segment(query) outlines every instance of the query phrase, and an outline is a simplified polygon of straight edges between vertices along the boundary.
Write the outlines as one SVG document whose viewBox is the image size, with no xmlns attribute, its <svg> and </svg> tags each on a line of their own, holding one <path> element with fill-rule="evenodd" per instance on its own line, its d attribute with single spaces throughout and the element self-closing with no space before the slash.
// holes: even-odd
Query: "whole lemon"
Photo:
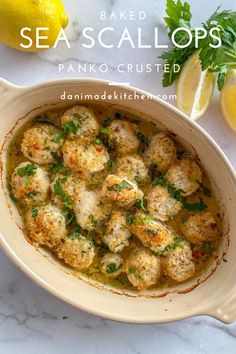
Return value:
<svg viewBox="0 0 236 354">
<path fill-rule="evenodd" d="M 66 27 L 68 23 L 68 18 L 65 12 L 63 4 L 60 0 L 0 0 L 0 42 L 1 42 L 10 47 L 20 50 L 33 52 L 47 49 L 45 48 L 36 48 L 36 28 L 43 27 L 49 28 L 46 30 L 38 30 L 38 34 L 41 36 L 47 36 L 47 39 L 39 39 L 39 44 L 44 45 L 53 46 L 61 29 Z M 29 45 L 29 39 L 25 38 L 21 35 L 21 30 L 26 27 L 30 28 L 30 30 L 25 30 L 23 34 L 26 36 L 31 38 L 32 44 L 29 48 L 25 48 L 19 45 L 21 42 L 24 46 Z"/>
</svg>

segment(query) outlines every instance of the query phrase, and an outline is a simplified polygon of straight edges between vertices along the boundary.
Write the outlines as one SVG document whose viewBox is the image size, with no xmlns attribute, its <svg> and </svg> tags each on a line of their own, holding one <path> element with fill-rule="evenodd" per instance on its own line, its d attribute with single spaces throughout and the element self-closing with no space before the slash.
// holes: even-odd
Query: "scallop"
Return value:
<svg viewBox="0 0 236 354">
<path fill-rule="evenodd" d="M 99 128 L 100 128 L 93 110 L 84 106 L 74 106 L 68 110 L 62 115 L 61 120 L 61 124 L 64 129 L 69 131 L 67 136 L 70 138 L 77 138 L 85 140 L 89 140 L 96 137 L 99 132 Z M 68 126 L 73 128 L 69 129 L 67 128 Z"/>
<path fill-rule="evenodd" d="M 186 240 L 193 244 L 196 244 L 204 242 L 215 242 L 218 238 L 218 231 L 217 224 L 211 212 L 207 211 L 202 211 L 204 212 L 189 215 L 186 220 L 182 223 L 180 225 L 181 230 Z"/>
<path fill-rule="evenodd" d="M 165 172 L 169 167 L 171 163 L 175 160 L 176 156 L 176 147 L 174 142 L 166 133 L 162 132 L 154 135 L 152 137 L 148 147 L 145 152 L 145 158 L 149 166 L 153 165 L 157 165 L 156 166 L 159 172 Z"/>
<path fill-rule="evenodd" d="M 113 253 L 118 253 L 124 250 L 124 248 L 128 246 L 129 244 L 129 240 L 131 236 L 131 233 L 127 225 L 125 214 L 124 212 L 120 211 L 114 211 L 112 214 L 110 219 L 108 223 L 106 231 L 103 237 L 103 241 L 109 248 Z"/>
<path fill-rule="evenodd" d="M 182 190 L 182 195 L 188 196 L 192 194 L 198 190 L 202 181 L 202 171 L 201 169 L 194 159 L 189 158 L 185 158 L 181 160 L 176 160 L 170 167 L 166 175 L 166 179 L 168 183 L 178 190 Z"/>
<path fill-rule="evenodd" d="M 126 215 L 130 223 L 130 229 L 133 235 L 137 237 L 141 241 L 144 246 L 148 248 L 152 251 L 157 255 L 164 255 L 169 249 L 174 242 L 176 236 L 173 230 L 166 225 L 157 220 L 153 219 L 152 216 L 146 214 L 140 211 L 134 214 L 134 218 L 128 218 L 130 214 Z"/>
<path fill-rule="evenodd" d="M 83 189 L 82 188 L 80 192 L 75 199 L 74 206 L 74 211 L 76 218 L 77 222 L 83 229 L 90 230 L 98 227 L 102 225 L 109 216 L 110 212 L 110 206 L 104 203 L 101 197 L 101 193 L 99 191 L 95 191 Z"/>
<path fill-rule="evenodd" d="M 73 171 L 81 174 L 82 175 L 87 175 L 92 174 L 96 172 L 102 171 L 106 166 L 110 158 L 109 154 L 105 147 L 101 145 L 95 144 L 81 144 L 76 141 L 66 141 L 62 148 L 63 156 L 65 165 L 72 169 Z"/>
<path fill-rule="evenodd" d="M 166 188 L 161 186 L 157 186 L 152 188 L 151 189 L 146 196 L 147 204 L 147 208 L 150 213 L 157 219 L 161 221 L 166 221 L 178 214 L 182 207 L 182 202 L 178 201 L 172 197 L 171 196 Z"/>
<path fill-rule="evenodd" d="M 190 278 L 194 275 L 195 271 L 195 264 L 192 255 L 192 253 L 190 245 L 186 241 L 182 241 L 176 248 L 169 253 L 167 257 L 162 259 L 162 266 L 165 273 L 172 279 L 178 282 L 182 282 Z"/>
<path fill-rule="evenodd" d="M 57 256 L 61 259 L 63 259 L 65 263 L 76 269 L 80 270 L 84 270 L 88 268 L 92 263 L 94 259 L 95 255 L 95 249 L 92 241 L 88 240 L 83 236 L 81 235 L 75 238 L 67 238 L 61 243 L 57 249 Z"/>
<path fill-rule="evenodd" d="M 130 180 L 132 180 L 138 183 L 142 184 L 146 182 L 148 178 L 148 169 L 145 165 L 144 161 L 143 160 L 140 156 L 136 155 L 127 155 L 122 157 L 117 160 L 116 174 L 120 176 L 120 177 L 124 177 Z"/>
<path fill-rule="evenodd" d="M 123 207 L 129 207 L 133 205 L 136 201 L 141 199 L 143 197 L 143 193 L 138 187 L 136 183 L 125 178 L 110 174 L 106 178 L 103 184 L 102 188 L 102 192 L 105 199 L 111 202 L 115 202 L 118 206 Z"/>
<path fill-rule="evenodd" d="M 123 265 L 124 261 L 123 261 L 122 257 L 116 254 L 109 252 L 110 253 L 106 253 L 101 260 L 101 263 L 100 268 L 102 272 L 103 273 L 109 278 L 114 278 L 118 277 L 123 270 Z"/>
<path fill-rule="evenodd" d="M 155 256 L 148 250 L 140 247 L 133 250 L 127 258 L 125 262 L 125 269 L 128 278 L 132 285 L 139 290 L 144 290 L 157 283 L 160 277 L 161 273 L 161 267 L 159 258 Z"/>
<path fill-rule="evenodd" d="M 138 148 L 139 148 L 140 142 L 138 138 L 137 137 L 138 128 L 136 124 L 128 121 L 118 120 L 113 120 L 107 128 L 108 132 L 108 140 L 110 147 L 114 149 L 120 154 L 127 154 L 137 152 Z"/>
<path fill-rule="evenodd" d="M 62 214 L 60 209 L 55 206 L 51 204 L 35 207 L 30 210 L 26 213 L 26 223 L 25 225 L 28 236 L 34 241 L 41 245 L 45 245 L 49 247 L 55 247 L 63 239 L 64 239 L 67 233 L 66 228 L 66 222 L 65 218 Z"/>
<path fill-rule="evenodd" d="M 28 159 L 36 163 L 41 164 L 47 164 L 56 162 L 59 155 L 61 155 L 61 147 L 63 143 L 63 139 L 62 132 L 57 128 L 52 125 L 48 124 L 37 124 L 25 130 L 23 137 L 21 145 L 21 150 L 24 156 Z"/>
<path fill-rule="evenodd" d="M 23 162 L 18 165 L 15 169 L 12 175 L 11 182 L 12 192 L 15 198 L 18 199 L 21 203 L 25 203 L 28 205 L 33 205 L 35 204 L 39 205 L 43 203 L 47 199 L 49 190 L 49 178 L 47 172 L 43 169 L 36 165 L 29 162 Z"/>
</svg>

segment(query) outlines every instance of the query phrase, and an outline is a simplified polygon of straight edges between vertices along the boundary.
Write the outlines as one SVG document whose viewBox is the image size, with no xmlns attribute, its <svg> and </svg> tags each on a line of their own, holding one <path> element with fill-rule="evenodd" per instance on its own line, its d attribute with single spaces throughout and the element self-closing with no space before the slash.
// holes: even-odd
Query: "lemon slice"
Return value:
<svg viewBox="0 0 236 354">
<path fill-rule="evenodd" d="M 221 92 L 220 100 L 222 112 L 226 121 L 232 130 L 236 132 L 236 69 L 232 69 L 228 72 L 226 82 Z"/>
<path fill-rule="evenodd" d="M 206 70 L 202 72 L 200 62 L 198 51 L 187 60 L 182 70 L 179 78 L 177 84 L 177 107 L 182 111 L 188 115 L 191 119 L 195 120 L 202 116 L 205 112 L 211 100 L 215 85 L 215 73 L 210 73 Z"/>
</svg>

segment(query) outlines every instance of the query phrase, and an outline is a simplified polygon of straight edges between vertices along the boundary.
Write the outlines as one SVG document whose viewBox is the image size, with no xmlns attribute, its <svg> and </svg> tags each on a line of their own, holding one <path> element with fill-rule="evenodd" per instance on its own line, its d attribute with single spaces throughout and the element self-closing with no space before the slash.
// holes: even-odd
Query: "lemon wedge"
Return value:
<svg viewBox="0 0 236 354">
<path fill-rule="evenodd" d="M 236 69 L 232 69 L 228 72 L 226 82 L 221 92 L 220 100 L 222 112 L 226 121 L 232 130 L 236 132 Z"/>
<path fill-rule="evenodd" d="M 177 107 L 182 111 L 188 115 L 192 120 L 196 120 L 204 114 L 211 100 L 215 85 L 215 73 L 210 73 L 206 70 L 202 71 L 198 52 L 196 52 L 187 60 L 182 70 L 179 78 L 177 84 Z"/>
</svg>

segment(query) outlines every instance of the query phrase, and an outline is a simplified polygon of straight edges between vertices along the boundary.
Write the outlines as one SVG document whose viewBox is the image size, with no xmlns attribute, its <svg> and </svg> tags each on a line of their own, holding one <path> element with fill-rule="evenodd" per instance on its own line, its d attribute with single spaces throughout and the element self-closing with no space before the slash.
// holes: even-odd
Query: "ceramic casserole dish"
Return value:
<svg viewBox="0 0 236 354">
<path fill-rule="evenodd" d="M 221 150 L 206 132 L 171 105 L 157 98 L 153 99 L 148 93 L 129 86 L 117 85 L 110 85 L 108 81 L 93 79 L 61 79 L 47 82 L 29 87 L 18 87 L 9 83 L 4 80 L 0 80 L 0 170 L 1 174 L 0 197 L 0 242 L 2 248 L 18 267 L 40 286 L 59 298 L 78 308 L 103 317 L 118 321 L 134 323 L 157 323 L 173 321 L 199 315 L 210 315 L 226 323 L 230 323 L 236 320 L 236 178 L 234 170 Z M 14 205 L 9 197 L 6 179 L 6 154 L 9 142 L 17 129 L 34 115 L 53 108 L 78 103 L 75 99 L 75 95 L 81 93 L 89 95 L 95 100 L 105 102 L 118 108 L 132 112 L 171 132 L 186 148 L 195 152 L 200 160 L 203 167 L 214 183 L 214 192 L 220 204 L 223 221 L 223 239 L 219 257 L 202 276 L 171 289 L 158 291 L 148 290 L 144 292 L 126 291 L 99 284 L 81 275 L 79 279 L 73 276 L 70 271 L 43 249 L 37 250 L 29 244 L 22 233 L 22 221 Z M 124 100 L 124 92 L 128 95 L 139 94 L 139 99 Z M 66 92 L 65 99 L 61 100 L 61 95 Z"/>
</svg>

